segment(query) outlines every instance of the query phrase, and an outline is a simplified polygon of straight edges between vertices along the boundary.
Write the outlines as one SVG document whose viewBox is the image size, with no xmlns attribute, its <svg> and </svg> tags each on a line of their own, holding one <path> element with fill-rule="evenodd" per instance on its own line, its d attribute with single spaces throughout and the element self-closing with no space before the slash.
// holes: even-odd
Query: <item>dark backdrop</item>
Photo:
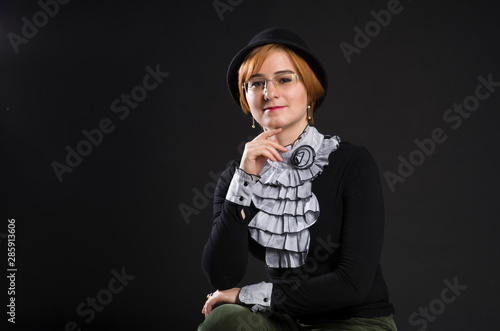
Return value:
<svg viewBox="0 0 500 331">
<path fill-rule="evenodd" d="M 339 135 L 343 140 L 368 147 L 378 163 L 386 203 L 386 232 L 382 263 L 400 330 L 493 330 L 499 307 L 498 225 L 499 109 L 500 100 L 499 3 L 492 1 L 283 1 L 252 1 L 248 0 L 105 2 L 93 1 L 2 1 L 0 10 L 0 106 L 2 171 L 0 235 L 2 323 L 21 330 L 70 330 L 74 322 L 83 330 L 194 330 L 203 319 L 200 312 L 207 293 L 213 291 L 201 270 L 200 257 L 212 223 L 210 200 L 218 173 L 241 154 L 241 143 L 258 133 L 230 98 L 225 83 L 225 71 L 233 55 L 259 30 L 274 26 L 291 28 L 304 38 L 325 65 L 331 82 L 326 101 L 316 115 L 316 125 L 320 132 Z M 7 255 L 9 219 L 15 219 L 16 275 L 15 280 L 16 324 L 7 323 L 8 300 Z M 262 265 L 251 258 L 243 285 L 264 280 Z M 129 107 L 121 98 L 132 94 Z M 95 308 L 89 308 L 91 299 L 97 297 Z"/>
</svg>

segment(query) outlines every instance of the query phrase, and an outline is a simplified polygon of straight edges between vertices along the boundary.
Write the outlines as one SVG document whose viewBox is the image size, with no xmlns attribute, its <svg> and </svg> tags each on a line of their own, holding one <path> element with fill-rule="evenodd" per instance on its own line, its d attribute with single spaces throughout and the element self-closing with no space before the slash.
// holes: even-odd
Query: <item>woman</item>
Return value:
<svg viewBox="0 0 500 331">
<path fill-rule="evenodd" d="M 388 293 L 379 264 L 384 228 L 383 202 L 378 170 L 370 154 L 363 148 L 341 142 L 339 137 L 323 136 L 313 126 L 313 113 L 321 104 L 326 94 L 327 76 L 322 66 L 299 37 L 285 29 L 269 29 L 259 33 L 233 59 L 228 69 L 227 80 L 233 98 L 263 129 L 262 133 L 246 145 L 240 162 L 234 162 L 220 177 L 214 197 L 214 223 L 203 253 L 202 265 L 212 285 L 219 290 L 208 296 L 202 311 L 206 318 L 198 330 L 397 330 L 392 317 L 394 309 L 388 299 Z M 245 273 L 249 251 L 265 263 L 269 281 L 236 288 Z"/>
</svg>

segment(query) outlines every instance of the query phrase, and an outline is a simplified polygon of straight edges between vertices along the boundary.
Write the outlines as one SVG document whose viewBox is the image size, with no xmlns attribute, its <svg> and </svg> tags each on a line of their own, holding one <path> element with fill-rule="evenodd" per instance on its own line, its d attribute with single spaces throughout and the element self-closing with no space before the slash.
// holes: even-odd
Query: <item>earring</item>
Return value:
<svg viewBox="0 0 500 331">
<path fill-rule="evenodd" d="M 308 120 L 310 121 L 311 120 L 310 111 L 310 105 L 308 105 L 307 110 Z"/>
<path fill-rule="evenodd" d="M 252 116 L 252 128 L 255 128 L 255 120 Z"/>
</svg>

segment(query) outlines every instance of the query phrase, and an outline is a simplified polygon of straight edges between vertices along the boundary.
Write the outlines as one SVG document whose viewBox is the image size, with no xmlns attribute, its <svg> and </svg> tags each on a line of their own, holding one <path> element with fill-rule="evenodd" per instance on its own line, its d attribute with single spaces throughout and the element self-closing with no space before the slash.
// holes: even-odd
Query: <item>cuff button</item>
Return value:
<svg viewBox="0 0 500 331">
<path fill-rule="evenodd" d="M 244 199 L 245 198 L 241 197 L 240 196 L 239 201 L 243 201 Z"/>
</svg>

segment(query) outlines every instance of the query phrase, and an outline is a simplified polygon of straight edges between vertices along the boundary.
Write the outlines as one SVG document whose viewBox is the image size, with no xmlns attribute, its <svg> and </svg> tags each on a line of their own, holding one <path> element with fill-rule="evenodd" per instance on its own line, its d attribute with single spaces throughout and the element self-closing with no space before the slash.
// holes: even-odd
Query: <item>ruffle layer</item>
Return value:
<svg viewBox="0 0 500 331">
<path fill-rule="evenodd" d="M 283 162 L 274 162 L 268 161 L 260 174 L 260 180 L 254 186 L 252 201 L 259 211 L 249 223 L 249 229 L 251 237 L 266 248 L 266 262 L 269 267 L 282 268 L 291 268 L 298 267 L 304 264 L 307 256 L 310 240 L 310 236 L 308 228 L 316 222 L 319 216 L 319 202 L 311 190 L 313 181 L 323 170 L 328 163 L 328 158 L 331 152 L 337 149 L 340 139 L 336 136 L 327 139 L 312 126 L 308 126 L 301 135 L 292 145 L 288 146 L 288 151 L 281 154 L 284 160 Z M 306 169 L 297 169 L 292 164 L 293 153 L 302 146 L 308 146 L 312 148 L 315 154 L 313 163 Z"/>
<path fill-rule="evenodd" d="M 259 229 L 250 228 L 249 230 L 252 236 L 257 238 L 259 243 L 265 243 L 265 247 L 272 248 L 279 250 L 283 250 L 291 252 L 307 252 L 309 244 L 310 238 L 309 231 L 302 231 L 295 233 L 290 233 L 286 235 L 281 235 L 264 231 L 262 231 Z"/>
<path fill-rule="evenodd" d="M 302 185 L 293 187 L 280 186 L 264 185 L 255 185 L 253 189 L 253 193 L 256 197 L 265 198 L 270 197 L 274 197 L 277 199 L 287 199 L 292 200 L 303 199 L 311 197 L 311 190 L 312 182 L 308 181 Z"/>
<path fill-rule="evenodd" d="M 301 231 L 311 226 L 315 222 L 319 215 L 319 211 L 309 211 L 302 215 L 271 215 L 264 212 L 256 215 L 249 226 L 251 228 L 255 228 L 263 231 L 277 234 L 296 233 Z M 259 242 L 261 244 L 265 244 L 260 242 Z"/>
<path fill-rule="evenodd" d="M 279 265 L 285 266 L 288 268 L 297 268 L 304 264 L 307 257 L 308 252 L 292 252 L 267 248 L 266 251 L 266 264 L 270 266 L 274 265 L 281 266 Z"/>
<path fill-rule="evenodd" d="M 310 211 L 314 212 L 319 211 L 319 205 L 317 200 L 313 194 L 311 194 L 311 197 L 303 199 L 291 200 L 286 199 L 282 200 L 280 199 L 276 199 L 272 197 L 268 198 L 253 197 L 252 200 L 254 203 L 261 211 L 271 215 L 291 215 L 293 216 L 302 215 Z"/>
</svg>

